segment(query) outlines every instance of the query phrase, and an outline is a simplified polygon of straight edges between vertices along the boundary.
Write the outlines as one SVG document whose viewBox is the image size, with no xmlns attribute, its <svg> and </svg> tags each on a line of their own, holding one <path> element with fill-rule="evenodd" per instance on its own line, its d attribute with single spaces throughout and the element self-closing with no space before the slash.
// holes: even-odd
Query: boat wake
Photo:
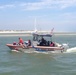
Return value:
<svg viewBox="0 0 76 75">
<path fill-rule="evenodd" d="M 21 51 L 15 50 L 10 50 L 13 52 L 19 52 Z"/>
<path fill-rule="evenodd" d="M 48 52 L 42 51 L 37 51 L 33 49 L 31 50 L 27 50 L 23 52 L 26 53 L 37 53 L 38 54 L 39 53 L 48 54 Z"/>
<path fill-rule="evenodd" d="M 20 51 L 15 50 L 11 50 L 12 52 L 23 53 L 32 53 L 41 54 L 39 53 L 43 54 L 47 54 L 56 53 L 58 52 L 50 51 L 37 51 L 34 49 L 27 49 L 25 50 L 18 50 Z"/>
<path fill-rule="evenodd" d="M 75 53 L 76 51 L 76 47 L 71 48 L 67 49 L 66 53 L 73 53 L 74 52 Z"/>
<path fill-rule="evenodd" d="M 13 52 L 17 52 L 30 53 L 41 53 L 45 54 L 58 53 L 75 53 L 76 51 L 76 47 L 72 47 L 74 48 L 70 48 L 63 52 L 60 52 L 60 50 L 58 51 L 59 50 L 53 51 L 37 51 L 33 49 L 27 49 L 18 51 L 16 50 L 12 50 Z"/>
</svg>

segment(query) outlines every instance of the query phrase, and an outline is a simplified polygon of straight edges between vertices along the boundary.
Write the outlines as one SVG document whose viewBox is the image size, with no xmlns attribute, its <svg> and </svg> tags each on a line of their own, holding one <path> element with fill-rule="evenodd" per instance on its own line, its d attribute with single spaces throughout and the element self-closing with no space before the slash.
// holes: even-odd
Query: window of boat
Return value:
<svg viewBox="0 0 76 75">
<path fill-rule="evenodd" d="M 43 38 L 47 41 L 52 41 L 52 36 L 50 35 L 42 35 L 34 34 L 33 37 L 33 41 L 38 41 L 42 39 Z"/>
</svg>

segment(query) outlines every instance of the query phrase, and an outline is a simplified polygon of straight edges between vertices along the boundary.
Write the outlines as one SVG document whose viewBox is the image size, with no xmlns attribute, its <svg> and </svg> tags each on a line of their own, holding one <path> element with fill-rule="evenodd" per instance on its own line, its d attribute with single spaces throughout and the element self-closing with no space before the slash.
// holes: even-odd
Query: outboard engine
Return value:
<svg viewBox="0 0 76 75">
<path fill-rule="evenodd" d="M 62 52 L 64 52 L 69 48 L 68 44 L 64 43 L 66 44 L 62 44 L 61 47 L 64 48 Z"/>
</svg>

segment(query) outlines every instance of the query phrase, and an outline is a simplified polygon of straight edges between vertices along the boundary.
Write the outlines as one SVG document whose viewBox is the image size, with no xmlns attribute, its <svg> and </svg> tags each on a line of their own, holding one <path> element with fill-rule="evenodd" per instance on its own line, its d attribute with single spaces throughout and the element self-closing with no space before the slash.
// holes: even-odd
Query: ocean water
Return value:
<svg viewBox="0 0 76 75">
<path fill-rule="evenodd" d="M 76 35 L 54 35 L 53 37 L 53 41 L 55 41 L 59 43 L 68 43 L 68 44 L 70 48 L 74 48 L 74 52 L 58 53 L 51 53 L 47 54 L 46 52 L 41 53 L 37 52 L 33 52 L 27 51 L 23 53 L 24 52 L 14 52 L 10 51 L 10 50 L 6 45 L 6 44 L 11 43 L 15 42 L 14 41 L 18 42 L 18 38 L 19 36 L 4 36 L 0 36 L 0 75 L 76 75 L 76 47 L 75 49 L 76 45 Z M 25 41 L 29 39 L 33 40 L 32 39 L 32 37 L 30 36 L 21 36 L 19 37 L 22 37 Z"/>
</svg>

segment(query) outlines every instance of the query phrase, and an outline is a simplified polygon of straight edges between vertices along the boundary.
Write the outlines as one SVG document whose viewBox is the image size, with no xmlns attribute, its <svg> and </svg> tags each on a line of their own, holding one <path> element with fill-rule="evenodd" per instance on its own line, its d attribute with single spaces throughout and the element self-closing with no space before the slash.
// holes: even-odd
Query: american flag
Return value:
<svg viewBox="0 0 76 75">
<path fill-rule="evenodd" d="M 53 33 L 54 27 L 53 29 L 52 27 L 50 35 L 51 34 L 52 36 Z"/>
</svg>

